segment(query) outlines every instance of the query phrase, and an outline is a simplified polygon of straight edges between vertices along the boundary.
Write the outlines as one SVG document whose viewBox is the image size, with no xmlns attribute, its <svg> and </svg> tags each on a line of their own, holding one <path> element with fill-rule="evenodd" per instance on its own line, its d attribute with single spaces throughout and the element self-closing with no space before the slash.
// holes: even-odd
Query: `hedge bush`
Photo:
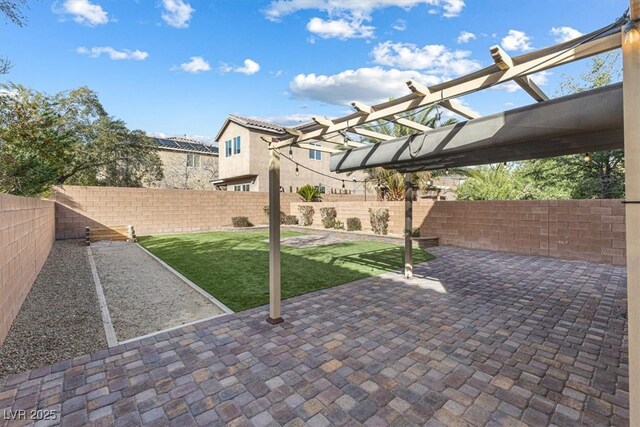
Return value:
<svg viewBox="0 0 640 427">
<path fill-rule="evenodd" d="M 344 229 L 344 223 L 341 221 L 336 219 L 334 227 L 336 229 Z"/>
<path fill-rule="evenodd" d="M 371 227 L 375 234 L 379 234 L 386 235 L 388 231 L 388 223 L 390 218 L 388 209 L 375 209 L 369 208 Z"/>
<path fill-rule="evenodd" d="M 326 228 L 334 228 L 336 223 L 337 212 L 334 207 L 328 207 L 326 208 L 322 208 L 320 209 L 323 226 Z"/>
<path fill-rule="evenodd" d="M 284 218 L 284 220 L 283 224 L 286 225 L 297 225 L 298 223 L 298 218 L 294 215 L 286 215 Z"/>
<path fill-rule="evenodd" d="M 263 209 L 263 211 L 266 217 L 267 221 L 267 224 L 269 221 L 270 207 L 268 206 L 264 206 Z M 282 211 L 280 211 L 280 224 L 284 224 L 286 214 Z"/>
<path fill-rule="evenodd" d="M 254 226 L 253 225 L 246 216 L 238 216 L 236 217 L 232 217 L 232 223 L 234 227 L 243 228 L 250 227 Z"/>
<path fill-rule="evenodd" d="M 313 218 L 315 211 L 315 209 L 311 206 L 307 205 L 303 205 L 298 208 L 302 216 L 302 225 L 305 226 L 309 226 L 313 224 Z"/>
<path fill-rule="evenodd" d="M 360 219 L 356 217 L 349 217 L 351 218 L 347 218 L 346 222 L 348 231 L 361 231 L 362 229 L 362 225 Z"/>
</svg>

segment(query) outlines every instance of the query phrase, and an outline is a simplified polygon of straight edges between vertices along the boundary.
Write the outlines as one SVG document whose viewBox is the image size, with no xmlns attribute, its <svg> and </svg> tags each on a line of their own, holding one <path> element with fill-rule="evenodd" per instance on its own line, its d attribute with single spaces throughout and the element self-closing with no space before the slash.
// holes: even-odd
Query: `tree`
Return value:
<svg viewBox="0 0 640 427">
<path fill-rule="evenodd" d="M 405 196 L 405 191 L 404 174 L 394 170 L 389 170 L 382 168 L 365 169 L 365 173 L 368 175 L 367 180 L 370 184 L 375 189 L 378 200 L 388 200 L 392 201 L 403 200 Z M 444 126 L 458 122 L 453 118 L 443 121 L 441 119 L 441 111 L 437 105 L 433 104 L 419 111 L 414 111 L 403 113 L 402 117 L 420 124 L 433 128 Z M 362 125 L 365 129 L 399 138 L 411 135 L 419 132 L 419 131 L 391 122 L 380 120 L 372 124 Z M 421 189 L 426 188 L 430 179 L 435 176 L 442 175 L 442 171 L 435 172 L 418 172 L 413 174 L 413 185 Z M 363 138 L 364 142 L 379 143 L 379 140 L 370 138 Z"/>
<path fill-rule="evenodd" d="M 27 196 L 47 195 L 53 185 L 66 183 L 94 185 L 141 186 L 144 180 L 157 180 L 162 178 L 162 166 L 153 143 L 142 131 L 129 131 L 123 122 L 108 115 L 99 101 L 96 93 L 85 87 L 52 95 L 31 90 L 19 85 L 10 84 L 0 86 L 0 191 Z"/>
<path fill-rule="evenodd" d="M 26 19 L 21 10 L 21 6 L 26 6 L 26 0 L 17 0 L 13 1 L 9 0 L 0 0 L 0 13 L 4 15 L 9 20 L 19 27 L 26 25 Z M 12 62 L 7 57 L 0 57 L 0 74 L 7 74 L 13 66 Z"/>
<path fill-rule="evenodd" d="M 456 196 L 458 200 L 516 200 L 524 198 L 525 192 L 523 191 L 525 186 L 521 179 L 506 165 L 501 164 L 486 165 L 473 168 L 468 171 L 468 178 L 458 188 L 456 192 Z"/>
<path fill-rule="evenodd" d="M 585 155 L 575 155 L 521 162 L 522 174 L 538 187 L 543 189 L 539 195 L 543 197 L 554 196 L 561 198 L 572 198 L 576 199 L 591 198 L 624 198 L 624 155 L 622 150 L 615 150 L 590 153 L 586 162 Z M 620 78 L 621 68 L 618 53 L 610 53 L 606 55 L 591 58 L 589 70 L 581 75 L 579 80 L 571 76 L 565 76 L 560 86 L 559 95 L 566 95 L 585 91 L 608 85 Z"/>
</svg>

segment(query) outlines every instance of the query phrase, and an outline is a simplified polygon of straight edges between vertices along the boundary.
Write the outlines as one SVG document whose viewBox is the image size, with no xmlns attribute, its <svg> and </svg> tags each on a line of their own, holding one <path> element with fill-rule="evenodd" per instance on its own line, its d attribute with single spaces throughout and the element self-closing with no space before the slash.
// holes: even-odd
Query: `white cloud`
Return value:
<svg viewBox="0 0 640 427">
<path fill-rule="evenodd" d="M 210 64 L 203 58 L 199 56 L 190 57 L 190 61 L 182 64 L 178 67 L 174 67 L 170 70 L 174 71 L 181 70 L 190 73 L 195 74 L 203 72 L 207 72 L 211 70 Z"/>
<path fill-rule="evenodd" d="M 169 25 L 176 28 L 186 28 L 189 26 L 189 22 L 192 16 L 195 11 L 188 2 L 187 4 L 182 0 L 163 0 L 162 3 L 164 10 L 161 15 L 163 20 Z"/>
<path fill-rule="evenodd" d="M 243 63 L 244 65 L 240 67 L 234 67 L 230 65 L 226 64 L 222 64 L 219 70 L 221 73 L 225 73 L 234 72 L 243 74 L 248 75 L 252 75 L 256 73 L 260 70 L 260 65 L 255 61 L 251 59 L 245 59 Z"/>
<path fill-rule="evenodd" d="M 337 38 L 343 40 L 354 38 L 369 38 L 373 37 L 375 27 L 363 24 L 371 19 L 365 15 L 360 17 L 353 17 L 330 20 L 326 20 L 316 17 L 312 18 L 306 26 L 307 30 L 313 34 L 325 39 L 332 38 Z"/>
<path fill-rule="evenodd" d="M 108 23 L 109 19 L 108 14 L 99 4 L 95 4 L 88 0 L 65 0 L 61 7 L 54 9 L 54 12 L 62 14 L 72 15 L 74 21 L 80 24 L 91 26 L 102 25 Z"/>
<path fill-rule="evenodd" d="M 467 58 L 472 54 L 468 51 L 458 50 L 452 51 L 442 45 L 427 45 L 420 47 L 410 43 L 393 43 L 388 41 L 375 46 L 371 53 L 376 64 L 405 69 L 421 70 L 440 75 L 448 76 L 464 74 L 481 68 L 481 65 L 476 61 Z"/>
<path fill-rule="evenodd" d="M 579 37 L 583 35 L 583 33 L 571 27 L 564 26 L 562 27 L 553 27 L 550 31 L 551 35 L 555 36 L 555 41 L 559 43 L 565 42 Z"/>
<path fill-rule="evenodd" d="M 525 51 L 532 50 L 531 39 L 525 32 L 517 30 L 509 30 L 508 35 L 502 39 L 502 46 L 505 50 L 512 51 Z"/>
<path fill-rule="evenodd" d="M 478 38 L 477 37 L 474 33 L 466 31 L 462 31 L 459 35 L 456 40 L 458 44 L 461 44 L 468 43 L 470 40 Z"/>
<path fill-rule="evenodd" d="M 392 28 L 397 31 L 404 31 L 407 29 L 407 25 L 406 21 L 402 19 L 398 19 L 393 25 Z"/>
<path fill-rule="evenodd" d="M 133 60 L 140 61 L 145 60 L 149 56 L 148 52 L 139 50 L 137 49 L 132 51 L 127 49 L 117 50 L 111 47 L 91 47 L 93 48 L 78 47 L 76 50 L 78 54 L 87 55 L 93 58 L 97 58 L 104 54 L 109 56 L 110 60 Z"/>
<path fill-rule="evenodd" d="M 364 24 L 371 21 L 371 16 L 374 10 L 392 7 L 399 7 L 405 10 L 421 5 L 426 5 L 430 7 L 429 13 L 440 13 L 446 17 L 458 16 L 461 12 L 465 5 L 464 0 L 272 0 L 264 12 L 267 19 L 277 22 L 285 16 L 304 10 L 316 10 L 328 14 L 328 19 L 317 17 L 312 18 L 307 25 L 307 29 L 314 34 L 322 38 L 336 38 L 344 40 L 352 38 L 373 38 L 375 27 Z M 403 20 L 398 20 L 393 28 L 399 31 L 404 31 L 406 24 Z"/>
<path fill-rule="evenodd" d="M 348 70 L 332 75 L 299 74 L 289 83 L 289 90 L 292 96 L 299 99 L 311 99 L 337 105 L 343 105 L 353 101 L 359 101 L 365 103 L 373 104 L 385 101 L 392 97 L 396 97 L 409 93 L 405 81 L 414 80 L 426 85 L 433 85 L 441 82 L 440 78 L 436 76 L 423 74 L 417 71 L 392 69 L 386 70 L 378 67 L 362 68 L 354 70 Z"/>
<path fill-rule="evenodd" d="M 548 71 L 542 71 L 535 74 L 529 76 L 531 80 L 535 83 L 540 86 L 545 86 L 548 82 L 548 78 L 552 73 Z M 490 87 L 493 89 L 504 90 L 510 93 L 515 92 L 522 89 L 516 82 L 510 81 L 505 83 Z"/>
<path fill-rule="evenodd" d="M 460 14 L 465 5 L 464 0 L 273 0 L 266 9 L 265 12 L 267 19 L 274 21 L 278 21 L 284 16 L 292 14 L 302 10 L 317 10 L 326 12 L 332 15 L 343 13 L 361 13 L 370 14 L 373 10 L 389 7 L 398 7 L 407 10 L 419 5 L 426 5 L 434 7 L 430 10 L 439 11 L 446 17 L 453 17 Z"/>
</svg>

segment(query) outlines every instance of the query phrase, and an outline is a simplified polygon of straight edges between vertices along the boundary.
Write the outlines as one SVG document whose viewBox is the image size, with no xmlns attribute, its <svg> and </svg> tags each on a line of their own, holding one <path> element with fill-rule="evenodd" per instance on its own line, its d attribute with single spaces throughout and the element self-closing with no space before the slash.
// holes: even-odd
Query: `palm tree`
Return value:
<svg viewBox="0 0 640 427">
<path fill-rule="evenodd" d="M 375 190 L 378 200 L 385 200 L 393 201 L 404 200 L 405 194 L 404 175 L 398 171 L 381 168 L 364 169 L 369 183 Z M 440 127 L 457 123 L 456 119 L 452 118 L 442 121 L 440 107 L 435 103 L 421 110 L 403 113 L 402 117 L 434 129 Z M 370 124 L 362 125 L 365 129 L 399 138 L 419 133 L 419 131 L 389 121 L 379 120 Z M 431 172 L 417 172 L 413 174 L 413 185 L 421 190 L 429 187 L 429 181 L 434 177 L 446 175 L 441 170 Z M 379 140 L 364 137 L 363 142 L 379 143 Z M 457 174 L 462 172 L 456 169 Z"/>
</svg>

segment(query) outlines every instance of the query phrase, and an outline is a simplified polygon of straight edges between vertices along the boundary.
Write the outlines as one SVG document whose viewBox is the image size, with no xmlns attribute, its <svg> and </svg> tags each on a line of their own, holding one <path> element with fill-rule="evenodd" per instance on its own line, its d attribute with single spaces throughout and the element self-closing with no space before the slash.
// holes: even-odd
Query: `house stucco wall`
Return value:
<svg viewBox="0 0 640 427">
<path fill-rule="evenodd" d="M 269 140 L 273 137 L 273 134 L 246 128 L 231 121 L 219 138 L 220 160 L 220 179 L 227 179 L 244 175 L 258 175 L 251 187 L 251 191 L 268 192 L 269 149 L 268 145 L 262 138 Z M 291 192 L 295 193 L 297 189 L 307 184 L 311 184 L 315 186 L 322 184 L 328 193 L 334 190 L 347 192 L 351 190 L 355 194 L 363 195 L 363 183 L 354 183 L 352 179 L 363 180 L 365 175 L 360 171 L 349 175 L 332 173 L 329 169 L 330 153 L 321 153 L 321 160 L 309 159 L 309 149 L 293 148 L 292 158 L 304 167 L 298 167 L 300 168 L 297 176 L 294 163 L 283 156 L 289 156 L 289 149 L 283 147 L 281 159 L 281 185 L 287 193 Z M 241 135 L 242 147 L 241 154 L 237 156 L 225 157 L 224 148 L 224 142 L 238 135 Z M 328 178 L 303 168 L 305 167 L 338 178 L 338 180 Z M 232 190 L 234 185 L 229 185 L 227 190 Z M 344 178 L 345 190 L 342 189 L 342 182 Z M 373 197 L 373 192 L 367 193 Z"/>
<path fill-rule="evenodd" d="M 204 153 L 189 153 L 182 151 L 165 149 L 159 148 L 158 153 L 163 165 L 164 178 L 160 181 L 151 183 L 150 187 L 181 189 L 214 190 L 215 188 L 210 181 L 217 178 L 219 165 L 218 156 Z M 200 167 L 187 167 L 187 161 L 188 154 L 193 154 L 200 157 Z"/>
</svg>

